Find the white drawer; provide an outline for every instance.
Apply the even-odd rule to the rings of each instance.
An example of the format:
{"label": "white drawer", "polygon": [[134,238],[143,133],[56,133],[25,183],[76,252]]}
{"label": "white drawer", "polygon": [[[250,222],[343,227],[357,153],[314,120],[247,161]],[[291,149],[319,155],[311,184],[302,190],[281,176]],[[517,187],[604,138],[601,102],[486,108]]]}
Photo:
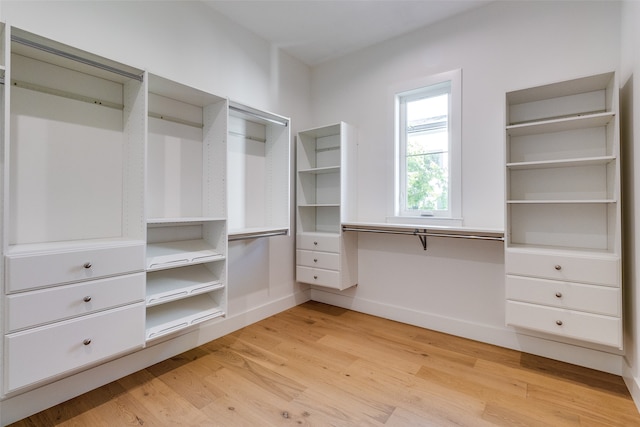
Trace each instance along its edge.
{"label": "white drawer", "polygon": [[5,316],[7,331],[13,331],[95,312],[144,300],[145,296],[145,273],[137,273],[136,274],[114,277],[21,293],[11,295],[7,297]]}
{"label": "white drawer", "polygon": [[29,385],[55,377],[61,374],[79,369],[116,355],[142,346],[144,341],[145,308],[143,302],[54,324],[11,334],[5,336],[4,383],[5,392],[10,392]]}
{"label": "white drawer", "polygon": [[87,280],[120,274],[144,271],[145,265],[145,246],[141,244],[94,247],[65,251],[56,251],[33,254],[11,254],[6,256],[6,287],[8,293],[61,284]]}
{"label": "white drawer", "polygon": [[611,317],[537,305],[511,301],[507,301],[506,308],[506,321],[507,325],[525,328],[590,342],[621,348],[622,344],[622,334],[621,319],[617,317]]}
{"label": "white drawer", "polygon": [[613,316],[621,316],[621,289],[617,288],[555,281],[514,276],[506,276],[506,298],[512,300],[588,312]]}
{"label": "white drawer", "polygon": [[297,257],[296,261],[298,265],[310,267],[334,270],[340,270],[340,255],[338,254],[327,252],[319,252],[315,251],[297,250]]}
{"label": "white drawer", "polygon": [[297,277],[297,281],[315,285],[340,289],[340,273],[337,271],[297,266],[296,269]]}
{"label": "white drawer", "polygon": [[319,251],[328,252],[340,253],[340,237],[338,234],[332,235],[327,233],[323,234],[317,233],[303,233],[297,235],[297,247],[298,249]]}
{"label": "white drawer", "polygon": [[615,257],[577,256],[559,255],[507,250],[505,254],[505,268],[507,274],[545,278],[555,280],[588,283],[619,287],[619,259]]}

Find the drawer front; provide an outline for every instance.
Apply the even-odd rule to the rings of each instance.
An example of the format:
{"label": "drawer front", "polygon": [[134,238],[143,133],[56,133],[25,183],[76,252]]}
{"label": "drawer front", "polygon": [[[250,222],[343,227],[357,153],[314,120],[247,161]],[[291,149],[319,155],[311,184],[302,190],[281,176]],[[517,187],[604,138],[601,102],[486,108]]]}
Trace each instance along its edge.
{"label": "drawer front", "polygon": [[529,278],[517,276],[506,276],[506,298],[512,300],[588,312],[613,316],[621,316],[621,289],[617,288],[546,280]]}
{"label": "drawer front", "polygon": [[297,281],[325,287],[340,289],[340,274],[338,271],[319,269],[297,266],[296,270],[297,276]]}
{"label": "drawer front", "polygon": [[612,317],[586,313],[511,301],[507,301],[506,308],[506,325],[521,327],[585,341],[621,348],[622,344],[622,332],[621,319],[617,317]]}
{"label": "drawer front", "polygon": [[340,255],[335,253],[311,251],[301,250],[297,250],[297,264],[303,266],[333,270],[340,270]]}
{"label": "drawer front", "polygon": [[297,235],[297,249],[307,250],[329,252],[340,253],[340,235],[323,235],[315,233],[303,233]]}
{"label": "drawer front", "polygon": [[545,278],[554,280],[578,282],[619,287],[619,260],[614,258],[583,257],[511,251],[507,250],[505,254],[505,266],[507,274]]}
{"label": "drawer front", "polygon": [[[145,311],[144,304],[140,303],[38,328],[12,334],[5,335],[5,349],[4,382],[5,392],[9,392],[95,363],[110,357],[142,346],[144,342],[144,321]],[[91,340],[87,345],[84,340]]]}
{"label": "drawer front", "polygon": [[13,331],[108,309],[145,300],[145,273],[139,273],[135,274],[115,277],[15,294],[8,296],[6,300],[6,323],[8,331]]}
{"label": "drawer front", "polygon": [[88,280],[120,274],[144,271],[145,261],[145,245],[132,245],[103,248],[89,248],[81,250],[23,255],[7,255],[6,260],[6,267],[7,293],[15,292],[61,284]]}

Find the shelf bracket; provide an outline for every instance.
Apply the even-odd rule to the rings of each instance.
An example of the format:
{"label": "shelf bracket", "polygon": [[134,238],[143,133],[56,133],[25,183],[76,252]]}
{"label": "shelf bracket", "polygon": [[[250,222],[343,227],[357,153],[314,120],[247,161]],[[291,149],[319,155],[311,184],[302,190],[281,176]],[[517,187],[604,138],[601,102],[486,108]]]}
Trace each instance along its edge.
{"label": "shelf bracket", "polygon": [[427,250],[427,231],[426,229],[421,232],[419,229],[415,229],[414,233],[419,239],[425,251]]}

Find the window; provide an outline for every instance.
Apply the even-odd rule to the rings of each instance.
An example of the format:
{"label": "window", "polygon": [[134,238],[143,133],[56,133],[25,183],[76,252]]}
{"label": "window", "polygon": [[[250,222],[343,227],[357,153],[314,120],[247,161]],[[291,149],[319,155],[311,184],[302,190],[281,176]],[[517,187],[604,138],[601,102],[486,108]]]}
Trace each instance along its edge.
{"label": "window", "polygon": [[446,218],[460,220],[460,126],[460,70],[429,77],[419,87],[395,93],[396,112],[397,169],[395,213],[397,217],[431,218],[438,220]]}

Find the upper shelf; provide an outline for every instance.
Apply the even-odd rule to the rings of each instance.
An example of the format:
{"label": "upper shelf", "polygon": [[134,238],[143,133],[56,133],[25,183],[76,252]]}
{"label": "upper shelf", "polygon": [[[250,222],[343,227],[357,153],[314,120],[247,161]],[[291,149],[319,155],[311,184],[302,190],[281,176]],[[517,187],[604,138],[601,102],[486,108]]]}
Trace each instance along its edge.
{"label": "upper shelf", "polygon": [[611,112],[597,112],[599,113],[586,114],[560,118],[522,123],[506,126],[507,135],[514,136],[518,136],[531,135],[545,133],[559,132],[584,128],[597,127],[605,126],[615,117],[615,113]]}
{"label": "upper shelf", "polygon": [[507,163],[506,165],[510,170],[527,169],[541,169],[554,168],[569,167],[586,166],[607,164],[617,159],[613,156],[603,156],[599,157],[594,157],[574,159],[541,161],[521,162]]}

